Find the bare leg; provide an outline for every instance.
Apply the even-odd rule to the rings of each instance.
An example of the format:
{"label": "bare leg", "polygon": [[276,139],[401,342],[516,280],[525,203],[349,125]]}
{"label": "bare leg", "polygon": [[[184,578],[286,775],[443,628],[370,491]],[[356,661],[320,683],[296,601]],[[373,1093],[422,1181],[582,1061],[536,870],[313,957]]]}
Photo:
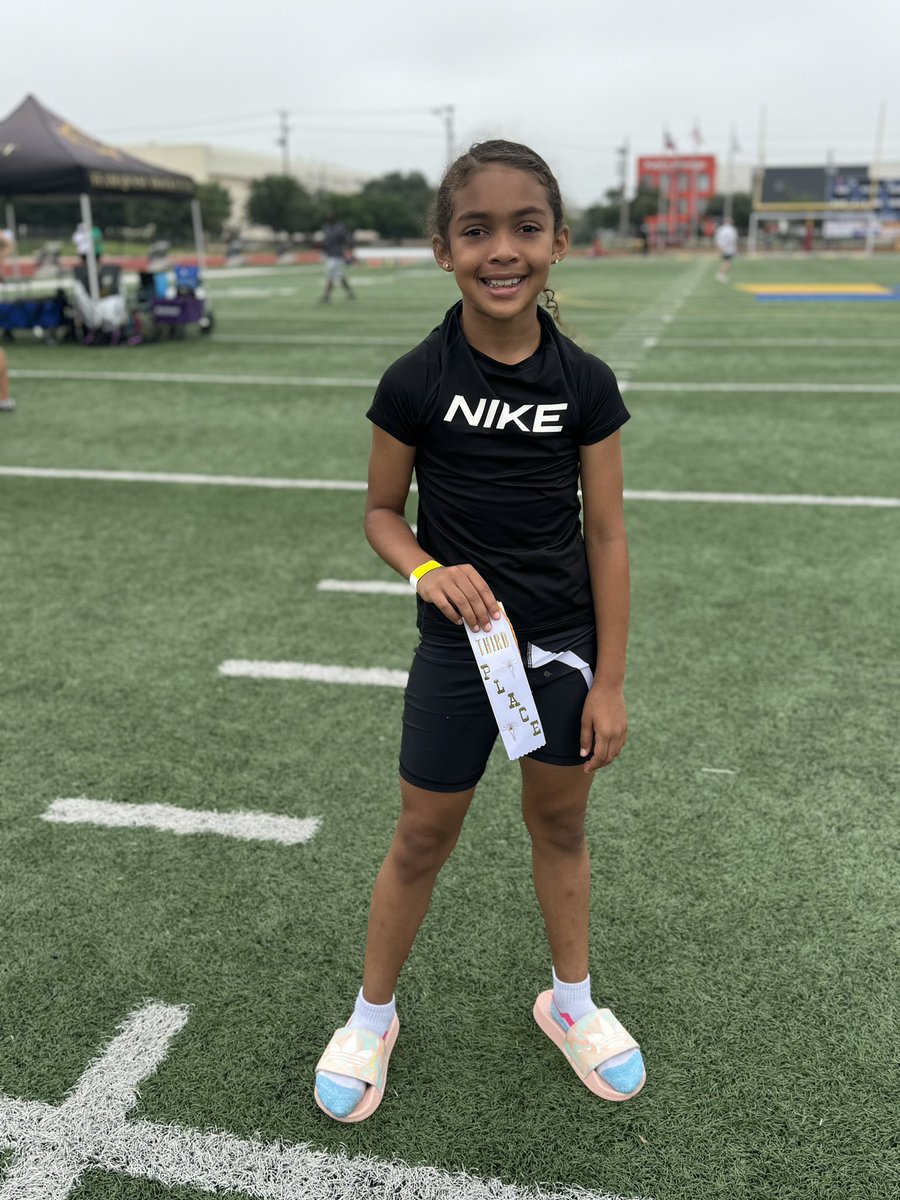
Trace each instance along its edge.
{"label": "bare leg", "polygon": [[393,995],[397,979],[428,909],[436,877],[456,842],[475,789],[457,793],[437,793],[418,788],[401,780],[402,811],[389,850],[376,880],[371,899],[363,982],[363,995],[370,1004],[387,1004]]}
{"label": "bare leg", "polygon": [[590,863],[584,832],[585,813],[592,776],[585,775],[581,766],[557,767],[526,758],[521,760],[522,778],[522,811],[532,842],[532,861],[535,890],[542,910],[554,967],[559,978],[569,983],[584,980],[588,973],[588,954]]}
{"label": "bare leg", "polygon": [[0,409],[11,410],[14,408],[14,404],[9,395],[8,373],[7,360],[4,350],[0,349]]}

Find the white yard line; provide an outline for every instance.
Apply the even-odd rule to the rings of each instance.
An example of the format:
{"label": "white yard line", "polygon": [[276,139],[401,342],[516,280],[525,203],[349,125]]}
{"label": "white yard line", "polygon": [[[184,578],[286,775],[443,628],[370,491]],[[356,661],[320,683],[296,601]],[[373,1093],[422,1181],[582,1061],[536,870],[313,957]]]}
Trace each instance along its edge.
{"label": "white yard line", "polygon": [[255,375],[203,374],[149,372],[105,371],[18,370],[8,372],[11,378],[69,381],[186,383],[203,385],[234,386],[320,387],[325,388],[362,388],[370,392],[378,385],[378,379],[359,378]]}
{"label": "white yard line", "polygon": [[[372,391],[379,381],[373,378],[201,374],[124,372],[75,372],[44,370],[14,370],[9,372],[11,378],[71,381],[189,383],[202,385],[233,386],[313,387],[342,389],[359,388]],[[730,393],[750,394],[758,393],[809,394],[900,394],[900,383],[799,383],[795,382],[773,383],[698,382],[694,381],[674,382],[661,381],[635,382],[627,382],[629,392],[661,392]],[[615,352],[607,345],[604,351],[607,357],[615,359]]]}
{"label": "white yard line", "polygon": [[358,668],[302,662],[280,661],[227,660],[220,664],[218,670],[223,676],[275,680],[303,680],[328,683],[405,688],[407,681],[407,671],[382,668]]}
{"label": "white yard line", "polygon": [[709,263],[702,261],[692,265],[677,280],[654,299],[648,307],[625,321],[606,339],[602,340],[602,356],[613,364],[623,390],[628,381],[629,373],[638,368],[648,351],[654,348],[665,329],[708,272]]}
{"label": "white yard line", "polygon": [[68,1200],[86,1171],[104,1170],[173,1188],[190,1187],[211,1193],[237,1194],[264,1200],[358,1200],[363,1196],[407,1196],[422,1200],[624,1200],[605,1192],[565,1189],[551,1193],[539,1187],[532,1189],[428,1167],[308,1149],[305,1145],[244,1139],[219,1131],[207,1131],[141,1120],[126,1121],[127,1113],[137,1105],[139,1084],[154,1073],[168,1054],[169,1044],[188,1020],[186,1008],[153,1003],[130,1015],[115,1038],[60,1106],[0,1095],[0,1146],[14,1152],[0,1185],[0,1200]]}
{"label": "white yard line", "polygon": [[757,338],[747,337],[743,338],[666,338],[664,347],[742,347],[753,348],[758,346],[775,347],[888,347],[900,350],[900,341],[895,338],[870,339],[862,338],[775,338],[765,337]]}
{"label": "white yard line", "polygon": [[361,345],[374,346],[402,346],[410,348],[415,344],[415,338],[393,337],[334,335],[225,334],[216,333],[216,342],[236,343],[317,346],[357,346]]}
{"label": "white yard line", "polygon": [[187,1021],[187,1009],[153,1004],[131,1015],[103,1055],[84,1074],[73,1091],[59,1108],[0,1098],[0,1143],[16,1151],[0,1188],[0,1200],[66,1200],[85,1169],[95,1163],[108,1135],[118,1125],[123,1127],[126,1114],[137,1102],[137,1088],[142,1080],[153,1074],[167,1052],[169,1042]]}
{"label": "white yard line", "polygon": [[287,845],[305,844],[313,838],[321,825],[319,817],[300,818],[255,811],[220,812],[212,810],[194,810],[159,804],[135,804],[82,798],[56,799],[42,816],[45,821],[69,824],[88,824],[111,827],[150,828],[182,835],[190,834],[213,833],[242,840],[271,841]]}
{"label": "white yard line", "polygon": [[625,490],[625,499],[653,501],[706,503],[784,505],[840,507],[900,508],[900,497],[834,496],[791,494],[723,493],[713,492],[679,492],[633,491]]}
{"label": "white yard line", "polygon": [[837,394],[844,395],[885,394],[900,394],[900,383],[819,383],[775,382],[771,383],[701,382],[690,381],[680,382],[646,381],[632,382],[628,385],[630,393],[641,392],[729,393],[751,394],[772,393],[803,395]]}
{"label": "white yard line", "polygon": [[403,595],[412,598],[415,594],[408,583],[376,580],[361,581],[328,579],[322,579],[317,585],[317,590],[323,592],[336,592],[366,595],[374,594],[397,595]]}
{"label": "white yard line", "polygon": [[0,466],[0,476],[31,478],[83,480],[113,482],[263,488],[282,489],[365,491],[367,486],[364,481],[339,480],[300,479],[264,477],[133,471],[117,471],[86,469],[67,469]]}
{"label": "white yard line", "polygon": [[[112,471],[93,469],[0,466],[0,477],[85,480],[89,481],[239,487],[276,489],[365,491],[367,485],[364,481],[311,479],[130,471]],[[643,490],[626,489],[623,496],[629,501],[807,505],[837,507],[900,508],[900,497],[832,496],[808,494],[774,494],[764,493]]]}
{"label": "white yard line", "polygon": [[734,775],[738,772],[732,769],[714,768],[705,767],[700,769],[702,773],[729,775]]}

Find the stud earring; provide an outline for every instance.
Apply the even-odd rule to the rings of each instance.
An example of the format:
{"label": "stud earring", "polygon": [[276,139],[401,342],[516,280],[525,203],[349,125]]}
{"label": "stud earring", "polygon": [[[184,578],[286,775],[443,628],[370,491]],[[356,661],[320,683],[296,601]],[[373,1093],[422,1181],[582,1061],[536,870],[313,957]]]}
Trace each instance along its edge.
{"label": "stud earring", "polygon": [[445,270],[451,270],[451,263],[447,262],[446,261],[443,265],[443,266]]}

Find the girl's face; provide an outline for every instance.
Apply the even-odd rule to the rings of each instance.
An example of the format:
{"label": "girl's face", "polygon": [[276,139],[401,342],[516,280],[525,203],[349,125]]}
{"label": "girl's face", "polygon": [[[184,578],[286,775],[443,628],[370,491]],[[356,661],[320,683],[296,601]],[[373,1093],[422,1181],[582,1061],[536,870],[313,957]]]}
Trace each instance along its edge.
{"label": "girl's face", "polygon": [[437,236],[432,240],[435,257],[440,266],[450,262],[465,304],[489,319],[506,322],[518,317],[533,315],[540,294],[547,281],[552,261],[564,257],[570,240],[567,226],[555,233],[553,216],[545,186],[531,172],[498,164],[489,164],[474,173],[466,184],[455,192],[447,246]]}

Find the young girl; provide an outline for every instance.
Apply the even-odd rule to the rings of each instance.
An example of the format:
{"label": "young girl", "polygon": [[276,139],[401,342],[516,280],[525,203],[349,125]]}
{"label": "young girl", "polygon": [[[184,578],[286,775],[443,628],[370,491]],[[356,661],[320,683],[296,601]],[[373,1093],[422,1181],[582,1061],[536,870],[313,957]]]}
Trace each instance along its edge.
{"label": "young girl", "polygon": [[[400,758],[401,816],[372,894],[362,985],[353,1014],[336,1034],[317,1065],[315,1101],[338,1121],[362,1121],[379,1106],[398,1029],[393,988],[429,905],[436,875],[452,850],[498,731],[466,630],[490,632],[502,602],[517,635],[547,741],[521,760],[523,816],[531,838],[534,882],[551,949],[553,985],[534,1003],[534,1017],[592,1093],[609,1100],[627,1100],[644,1086],[644,1064],[637,1044],[609,1010],[594,1005],[588,971],[589,858],[583,832],[592,775],[617,757],[627,736],[623,685],[629,602],[628,559],[622,512],[622,472],[618,429],[628,418],[612,370],[564,337],[537,301],[543,292],[555,310],[547,276],[569,249],[559,187],[547,164],[529,148],[502,140],[477,144],[448,168],[435,202],[433,249],[438,266],[454,275],[462,297],[428,338],[385,372],[368,415],[374,426],[364,529],[373,549],[416,588],[420,638],[406,690]],[[420,494],[416,535],[403,515],[414,469]]]}

